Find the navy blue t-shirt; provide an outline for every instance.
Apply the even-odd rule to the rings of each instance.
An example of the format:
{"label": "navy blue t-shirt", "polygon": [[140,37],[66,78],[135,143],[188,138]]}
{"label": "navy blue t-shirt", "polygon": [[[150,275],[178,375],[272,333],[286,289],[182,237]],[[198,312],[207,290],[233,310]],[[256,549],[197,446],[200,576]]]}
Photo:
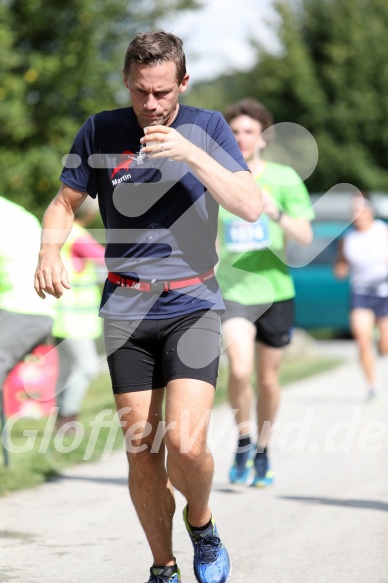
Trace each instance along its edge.
{"label": "navy blue t-shirt", "polygon": [[[61,174],[60,180],[70,187],[98,198],[101,215],[106,229],[107,243],[105,257],[108,270],[141,281],[164,281],[193,277],[211,270],[218,261],[215,245],[217,230],[218,204],[186,164],[166,158],[159,160],[137,157],[143,132],[131,107],[100,113],[89,117],[78,133],[70,152],[69,162]],[[114,319],[170,318],[204,309],[224,310],[224,306],[216,278],[203,283],[170,292],[142,292],[118,286],[107,280],[104,287],[99,316]],[[177,116],[171,126],[197,146],[204,150],[224,167],[233,172],[248,169],[231,130],[220,113],[187,106],[180,105]]]}

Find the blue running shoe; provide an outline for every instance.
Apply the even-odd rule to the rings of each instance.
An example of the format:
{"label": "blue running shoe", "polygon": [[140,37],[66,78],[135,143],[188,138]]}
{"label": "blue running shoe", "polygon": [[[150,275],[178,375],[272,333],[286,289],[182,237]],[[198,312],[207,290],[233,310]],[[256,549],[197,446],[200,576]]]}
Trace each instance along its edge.
{"label": "blue running shoe", "polygon": [[194,573],[196,578],[199,583],[228,583],[231,572],[231,564],[228,552],[221,542],[213,517],[209,528],[203,531],[198,531],[192,530],[188,522],[188,510],[186,505],[183,512],[183,515],[186,527],[194,548]]}
{"label": "blue running shoe", "polygon": [[153,566],[150,570],[150,577],[147,583],[181,583],[180,572],[178,567],[174,566],[169,566],[161,567]]}
{"label": "blue running shoe", "polygon": [[[243,448],[238,448],[236,453],[234,462],[229,472],[229,481],[233,484],[246,484],[249,480],[253,465],[254,448],[252,444]],[[245,451],[239,451],[239,449],[243,449]]]}
{"label": "blue running shoe", "polygon": [[272,485],[274,481],[274,474],[271,469],[267,454],[263,453],[260,455],[255,457],[254,464],[254,477],[251,486],[256,487],[266,487]]}

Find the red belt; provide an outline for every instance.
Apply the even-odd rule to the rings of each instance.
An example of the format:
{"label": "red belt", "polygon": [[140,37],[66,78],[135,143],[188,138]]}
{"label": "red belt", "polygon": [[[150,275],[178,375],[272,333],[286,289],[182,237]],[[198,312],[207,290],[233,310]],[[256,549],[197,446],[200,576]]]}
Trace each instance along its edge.
{"label": "red belt", "polygon": [[186,287],[200,283],[202,283],[214,277],[214,268],[205,273],[191,278],[168,281],[163,281],[151,280],[150,282],[138,281],[134,279],[120,276],[120,275],[110,272],[108,274],[109,281],[122,287],[126,287],[140,291],[144,291],[149,292],[161,290],[165,292],[172,290]]}

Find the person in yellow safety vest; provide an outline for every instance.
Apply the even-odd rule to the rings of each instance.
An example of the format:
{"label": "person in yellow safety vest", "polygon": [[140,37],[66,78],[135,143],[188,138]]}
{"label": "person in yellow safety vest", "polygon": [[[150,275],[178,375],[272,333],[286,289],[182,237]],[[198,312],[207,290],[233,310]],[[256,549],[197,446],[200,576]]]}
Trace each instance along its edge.
{"label": "person in yellow safety vest", "polygon": [[23,207],[0,195],[0,393],[7,376],[14,366],[36,346],[47,339],[50,335],[53,323],[54,312],[52,300],[46,303],[37,301],[36,295],[31,288],[34,271],[33,264],[39,251],[41,226],[37,218]]}
{"label": "person in yellow safety vest", "polygon": [[56,389],[58,410],[57,427],[61,428],[65,424],[77,419],[83,400],[91,381],[99,371],[99,359],[95,342],[102,332],[101,319],[97,316],[101,296],[97,266],[103,266],[103,272],[106,273],[104,258],[105,248],[95,240],[86,229],[98,212],[98,206],[95,200],[88,198],[77,211],[72,230],[61,252],[61,256],[68,273],[71,289],[56,302],[56,314],[52,333],[56,341],[59,354],[60,372]]}
{"label": "person in yellow safety vest", "polygon": [[46,303],[37,301],[35,293],[31,285],[34,274],[34,263],[39,252],[41,227],[37,218],[26,209],[0,195],[0,416],[1,422],[0,443],[3,447],[4,465],[9,466],[7,433],[5,427],[4,395],[3,390],[7,376],[16,365],[38,345],[46,341],[50,335],[53,323],[54,311],[51,299]]}

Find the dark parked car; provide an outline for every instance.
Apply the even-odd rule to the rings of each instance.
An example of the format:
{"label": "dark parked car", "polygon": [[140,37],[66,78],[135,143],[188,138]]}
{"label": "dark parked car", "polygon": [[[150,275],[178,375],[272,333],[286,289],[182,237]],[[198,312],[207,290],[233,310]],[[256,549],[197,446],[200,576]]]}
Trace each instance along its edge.
{"label": "dark parked car", "polygon": [[[289,241],[288,246],[288,261],[296,289],[295,310],[295,326],[310,329],[330,328],[339,333],[349,334],[349,280],[339,280],[334,276],[333,269],[338,254],[338,241],[351,226],[351,193],[342,193],[331,194],[312,194],[311,199],[314,206],[316,217],[312,224],[314,235],[314,242],[306,248]],[[388,222],[388,193],[371,193],[370,198],[375,210],[376,217]]]}

